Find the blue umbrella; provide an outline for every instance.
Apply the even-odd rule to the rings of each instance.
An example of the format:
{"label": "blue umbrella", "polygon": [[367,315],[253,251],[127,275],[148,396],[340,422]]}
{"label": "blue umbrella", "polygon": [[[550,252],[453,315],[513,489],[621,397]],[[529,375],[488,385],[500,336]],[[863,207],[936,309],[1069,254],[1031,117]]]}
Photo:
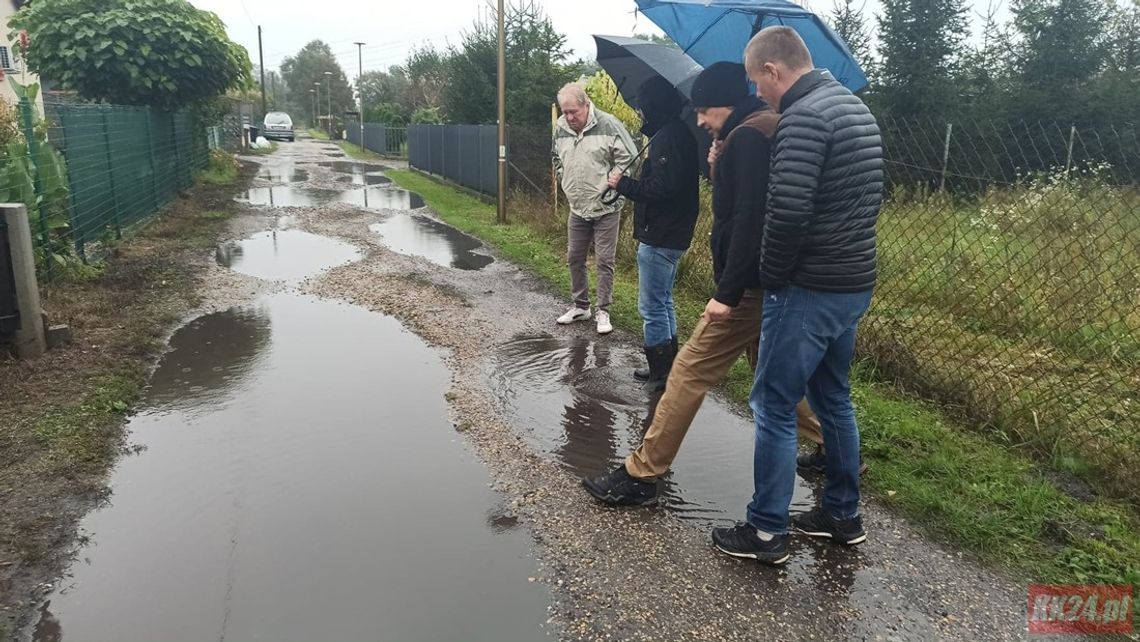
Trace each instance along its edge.
{"label": "blue umbrella", "polygon": [[755,33],[768,26],[781,25],[795,29],[808,46],[816,66],[829,70],[836,79],[853,92],[867,86],[867,78],[847,46],[818,16],[787,0],[636,0],[639,10],[681,46],[685,52],[705,68],[718,61],[741,62],[744,48]]}

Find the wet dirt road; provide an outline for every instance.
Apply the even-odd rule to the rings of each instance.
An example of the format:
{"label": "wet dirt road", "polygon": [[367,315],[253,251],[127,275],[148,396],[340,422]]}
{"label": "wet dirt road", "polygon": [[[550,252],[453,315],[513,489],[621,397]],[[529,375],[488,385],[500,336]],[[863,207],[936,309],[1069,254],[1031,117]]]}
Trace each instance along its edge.
{"label": "wet dirt road", "polygon": [[[989,640],[1025,638],[1025,585],[926,541],[914,528],[871,503],[863,509],[871,540],[854,550],[796,538],[788,567],[773,569],[721,557],[708,544],[708,526],[739,519],[751,490],[751,423],[739,410],[709,397],[681,451],[660,509],[618,511],[596,506],[577,485],[579,476],[608,470],[638,442],[653,404],[626,375],[637,360],[637,338],[620,332],[599,339],[588,324],[564,328],[552,322],[566,304],[530,276],[433,218],[417,197],[377,179],[385,168],[332,160],[328,144],[302,140],[265,159],[262,177],[243,199],[251,214],[236,225],[234,242],[219,247],[214,310],[177,332],[131,434],[146,450],[123,460],[116,472],[109,506],[91,515],[83,528],[93,538],[45,608],[35,639],[159,639],[541,639],[545,635],[567,640]],[[798,481],[794,510],[805,510],[816,502],[816,482]]]}

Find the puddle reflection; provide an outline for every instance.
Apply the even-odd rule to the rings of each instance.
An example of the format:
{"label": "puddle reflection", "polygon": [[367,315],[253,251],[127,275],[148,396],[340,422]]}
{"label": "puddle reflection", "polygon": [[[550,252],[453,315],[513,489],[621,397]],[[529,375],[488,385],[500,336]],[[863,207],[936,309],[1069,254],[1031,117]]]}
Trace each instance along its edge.
{"label": "puddle reflection", "polygon": [[[517,426],[526,427],[528,437],[539,448],[550,453],[577,476],[601,475],[615,468],[639,444],[652,419],[658,395],[646,395],[630,373],[644,359],[637,350],[580,337],[563,338],[548,336],[521,337],[498,348],[492,375],[501,405]],[[746,418],[734,414],[722,404],[708,398],[700,410],[670,474],[662,483],[662,504],[682,517],[711,521],[731,521],[740,517],[752,493],[752,455],[754,425]],[[792,510],[806,511],[815,505],[815,490],[798,477]]]}
{"label": "puddle reflection", "polygon": [[371,231],[382,235],[386,246],[398,253],[421,256],[439,265],[466,270],[478,270],[493,262],[493,257],[472,251],[482,247],[481,241],[432,218],[415,215],[394,215],[383,222],[368,226]]}

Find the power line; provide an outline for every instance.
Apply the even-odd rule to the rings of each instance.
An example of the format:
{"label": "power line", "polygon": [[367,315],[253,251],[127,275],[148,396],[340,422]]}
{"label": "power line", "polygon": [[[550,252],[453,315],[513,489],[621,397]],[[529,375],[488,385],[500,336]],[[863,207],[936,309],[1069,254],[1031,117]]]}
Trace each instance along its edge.
{"label": "power line", "polygon": [[239,0],[241,6],[251,25],[252,26],[256,27],[257,23],[252,16],[247,7],[244,0]]}

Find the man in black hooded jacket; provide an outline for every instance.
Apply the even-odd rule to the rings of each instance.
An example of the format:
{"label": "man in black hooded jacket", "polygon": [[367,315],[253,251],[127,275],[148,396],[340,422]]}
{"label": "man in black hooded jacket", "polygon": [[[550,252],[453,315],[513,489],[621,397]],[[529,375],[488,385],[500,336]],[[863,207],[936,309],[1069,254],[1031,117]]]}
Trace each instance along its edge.
{"label": "man in black hooded jacket", "polygon": [[634,236],[639,243],[637,254],[639,274],[639,312],[643,320],[644,346],[649,368],[634,373],[652,391],[663,389],[677,351],[677,321],[672,292],[680,259],[690,245],[698,212],[698,162],[696,140],[679,116],[683,100],[670,83],[659,75],[645,81],[638,91],[637,102],[643,121],[642,133],[651,138],[647,159],[642,168],[639,179],[632,179],[615,170],[609,178],[609,185],[635,204]]}

